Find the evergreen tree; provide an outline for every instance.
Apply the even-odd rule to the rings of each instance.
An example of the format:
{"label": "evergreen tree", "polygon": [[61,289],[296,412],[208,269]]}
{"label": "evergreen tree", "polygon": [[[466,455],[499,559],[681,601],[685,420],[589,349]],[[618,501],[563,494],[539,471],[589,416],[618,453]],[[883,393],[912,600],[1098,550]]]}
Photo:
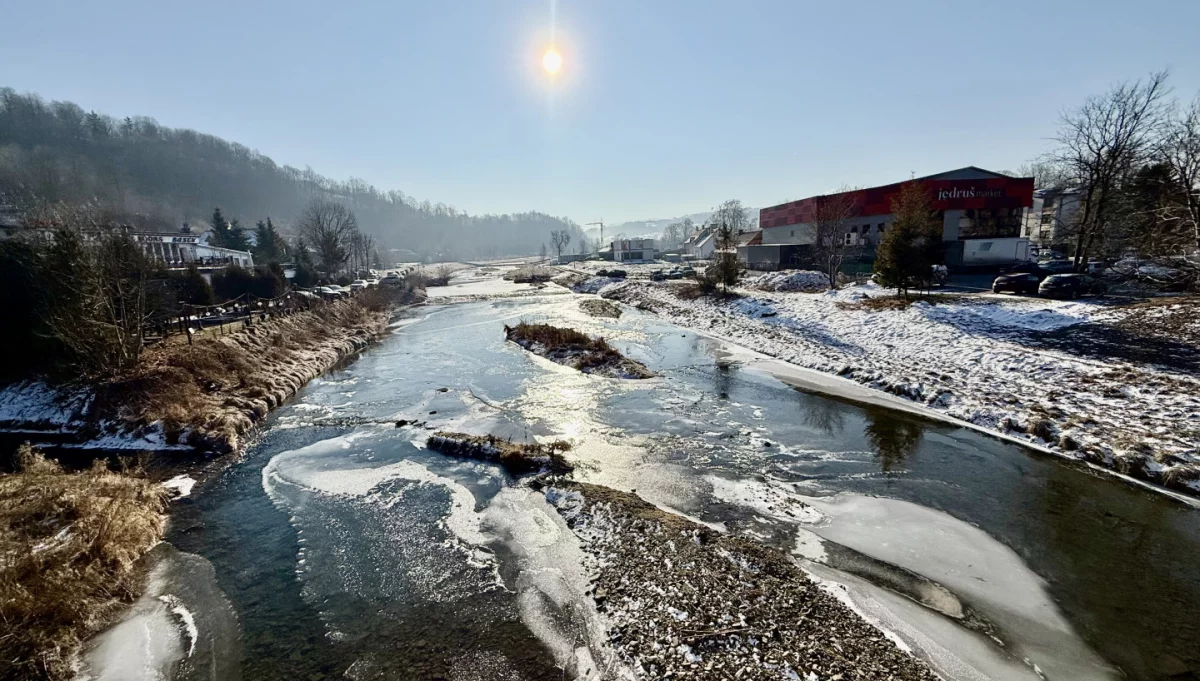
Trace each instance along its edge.
{"label": "evergreen tree", "polygon": [[892,212],[896,219],[886,230],[877,248],[874,269],[878,282],[885,287],[896,288],[899,294],[907,298],[909,288],[929,283],[932,277],[932,267],[942,260],[942,229],[931,208],[928,192],[918,181],[911,181],[904,184],[892,202]]}
{"label": "evergreen tree", "polygon": [[184,303],[203,306],[212,305],[214,301],[214,292],[212,287],[206,279],[200,274],[195,265],[191,265],[180,283],[179,292],[179,301]]}
{"label": "evergreen tree", "polygon": [[263,264],[276,263],[282,262],[286,255],[286,243],[273,225],[269,217],[265,222],[261,220],[257,222],[255,230],[255,239],[256,243],[253,249],[254,258]]}
{"label": "evergreen tree", "polygon": [[296,273],[292,280],[293,285],[300,288],[311,288],[319,283],[319,277],[310,251],[304,239],[300,236],[292,249],[295,255]]}
{"label": "evergreen tree", "polygon": [[209,243],[215,246],[237,250],[245,251],[249,250],[249,244],[244,232],[236,218],[232,223],[227,221],[218,206],[214,211],[212,221],[212,236]]}
{"label": "evergreen tree", "polygon": [[737,235],[731,223],[723,222],[717,227],[716,238],[716,250],[714,254],[715,262],[714,266],[717,279],[721,283],[723,292],[727,293],[728,287],[736,285],[741,273],[741,268],[737,258],[736,248],[737,244]]}

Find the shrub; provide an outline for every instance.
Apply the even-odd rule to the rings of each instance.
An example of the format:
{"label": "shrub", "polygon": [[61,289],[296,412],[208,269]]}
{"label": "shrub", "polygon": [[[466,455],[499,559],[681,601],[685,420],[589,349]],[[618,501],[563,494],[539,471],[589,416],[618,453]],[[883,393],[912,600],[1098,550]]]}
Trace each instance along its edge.
{"label": "shrub", "polygon": [[236,299],[250,292],[254,286],[254,275],[245,269],[237,265],[232,265],[212,275],[212,287],[218,299],[223,302]]}
{"label": "shrub", "polygon": [[25,444],[17,453],[17,473],[0,476],[0,618],[5,623],[0,678],[71,679],[70,659],[88,637],[103,628],[138,591],[140,575],[135,568],[138,559],[163,537],[166,491],[160,486],[136,475],[110,472],[101,462],[86,472],[68,473]]}

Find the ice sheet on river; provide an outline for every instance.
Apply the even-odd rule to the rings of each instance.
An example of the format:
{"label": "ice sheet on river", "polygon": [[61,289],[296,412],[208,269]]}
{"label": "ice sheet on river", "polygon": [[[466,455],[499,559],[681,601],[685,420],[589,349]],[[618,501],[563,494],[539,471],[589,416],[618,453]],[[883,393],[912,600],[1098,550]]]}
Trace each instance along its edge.
{"label": "ice sheet on river", "polygon": [[162,542],[146,557],[152,564],[144,593],[120,621],[93,639],[81,656],[77,681],[198,681],[202,679],[240,680],[241,645],[237,621],[231,605],[217,586],[212,566],[202,557],[178,551],[168,544]]}

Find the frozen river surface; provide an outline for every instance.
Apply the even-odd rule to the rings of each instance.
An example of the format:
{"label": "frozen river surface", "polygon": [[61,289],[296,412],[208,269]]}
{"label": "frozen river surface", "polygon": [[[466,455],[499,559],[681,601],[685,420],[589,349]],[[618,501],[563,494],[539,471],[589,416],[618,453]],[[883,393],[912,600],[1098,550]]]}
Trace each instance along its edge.
{"label": "frozen river surface", "polygon": [[[528,438],[570,438],[579,479],[634,492],[659,506],[791,552],[816,577],[840,583],[853,606],[951,679],[1189,679],[1200,673],[1200,511],[986,435],[875,405],[863,405],[794,390],[745,354],[630,309],[618,320],[592,318],[579,311],[577,296],[560,294],[427,306],[408,312],[382,344],[306,387],[297,400],[277,412],[245,459],[179,502],[155,587],[127,622],[98,641],[89,657],[94,678],[389,679],[543,679],[616,677],[617,665],[606,657],[603,627],[591,606],[576,539],[541,497],[491,466],[448,459],[423,448],[430,427]],[[654,380],[627,382],[590,377],[530,355],[505,341],[501,326],[523,319],[566,324],[602,336],[660,374]],[[395,428],[398,419],[422,421],[428,426]]]}

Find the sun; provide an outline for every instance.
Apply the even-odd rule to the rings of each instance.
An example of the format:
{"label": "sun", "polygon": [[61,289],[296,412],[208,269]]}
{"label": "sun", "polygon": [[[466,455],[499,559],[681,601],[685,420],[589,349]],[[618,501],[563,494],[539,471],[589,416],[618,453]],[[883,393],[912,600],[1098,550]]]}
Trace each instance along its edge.
{"label": "sun", "polygon": [[562,57],[554,48],[550,48],[545,53],[542,60],[543,66],[546,72],[553,75],[559,72],[562,66]]}

